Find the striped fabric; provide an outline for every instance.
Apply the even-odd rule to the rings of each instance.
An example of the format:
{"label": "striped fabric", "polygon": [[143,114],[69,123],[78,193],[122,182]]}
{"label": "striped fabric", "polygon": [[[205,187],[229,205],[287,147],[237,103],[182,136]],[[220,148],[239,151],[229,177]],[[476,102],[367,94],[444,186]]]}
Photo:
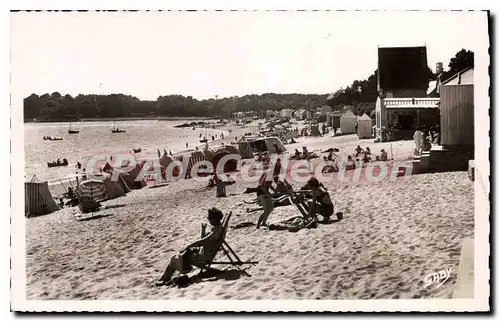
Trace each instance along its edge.
{"label": "striped fabric", "polygon": [[35,182],[25,182],[25,216],[36,215],[40,215],[47,214],[51,213],[60,209],[54,200],[49,190],[47,182],[43,182],[39,183]]}
{"label": "striped fabric", "polygon": [[107,198],[106,191],[106,187],[104,182],[100,180],[88,180],[80,183],[80,184],[76,190],[76,193],[79,198],[86,201],[101,201]]}
{"label": "striped fabric", "polygon": [[252,145],[248,142],[239,142],[238,144],[238,148],[242,158],[244,159],[253,158],[254,156],[251,146]]}
{"label": "striped fabric", "polygon": [[[193,165],[194,165],[198,162],[205,161],[209,161],[206,156],[189,156],[188,165],[185,174],[186,177],[191,177],[191,172]],[[173,157],[174,161],[178,161],[184,164],[183,162],[184,158],[183,156],[175,156]],[[174,171],[176,170],[175,167],[173,171],[173,176],[177,176],[179,175],[179,171]],[[176,168],[179,169],[177,166]]]}

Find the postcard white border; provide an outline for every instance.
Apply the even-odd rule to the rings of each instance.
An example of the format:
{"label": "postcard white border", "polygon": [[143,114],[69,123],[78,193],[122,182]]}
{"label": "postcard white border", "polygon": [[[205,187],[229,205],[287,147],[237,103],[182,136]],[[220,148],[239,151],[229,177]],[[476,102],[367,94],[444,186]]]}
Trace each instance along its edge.
{"label": "postcard white border", "polygon": [[[489,192],[489,181],[486,185],[487,191],[481,191],[483,187],[479,180],[475,180],[475,212],[475,298],[468,300],[457,299],[443,300],[309,300],[250,301],[218,300],[205,301],[201,300],[191,301],[186,300],[122,301],[27,301],[26,294],[25,257],[19,254],[25,254],[25,219],[23,215],[24,195],[23,179],[24,167],[24,156],[22,110],[11,110],[12,125],[11,129],[12,149],[11,162],[12,177],[11,240],[12,265],[11,272],[12,283],[11,294],[11,308],[15,311],[57,311],[61,312],[82,311],[208,311],[265,311],[269,312],[288,311],[403,311],[465,311],[488,310],[489,284],[489,269],[488,265],[489,255],[489,201],[485,198]],[[476,58],[475,75],[475,93],[476,151],[483,151],[489,147],[489,140],[484,140],[482,134],[487,133],[489,126],[488,108],[490,104],[488,95],[489,81],[488,71],[489,57],[487,50],[489,43],[486,16],[485,14],[484,27],[485,47],[483,52],[475,51]],[[488,178],[489,168],[483,169],[489,162],[484,153],[476,153],[476,165],[481,167],[479,174],[483,179]],[[285,9],[291,4],[301,8],[293,1],[286,4],[275,5],[274,9],[279,8]],[[16,94],[14,86],[11,93],[11,100],[23,100]],[[128,8],[141,8],[144,2],[138,2]],[[66,2],[52,8],[70,8]],[[85,2],[83,9],[88,4],[92,8],[96,7],[90,2]],[[301,7],[312,7],[312,1]],[[371,2],[367,2],[362,8],[369,8]],[[182,9],[190,6],[182,2],[181,3]],[[401,2],[399,8],[403,9],[406,5]],[[120,1],[122,8],[128,6]],[[213,8],[222,6],[211,4]],[[263,7],[259,0],[257,6]],[[454,8],[461,8],[458,3]],[[22,8],[22,3],[16,7]],[[30,7],[37,7],[36,3]]]}

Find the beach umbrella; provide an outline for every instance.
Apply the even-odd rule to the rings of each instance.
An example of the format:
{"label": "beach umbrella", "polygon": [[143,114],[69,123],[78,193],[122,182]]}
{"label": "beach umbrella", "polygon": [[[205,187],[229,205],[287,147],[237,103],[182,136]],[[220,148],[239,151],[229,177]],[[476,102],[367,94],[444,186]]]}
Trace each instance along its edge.
{"label": "beach umbrella", "polygon": [[98,201],[106,199],[106,188],[105,183],[101,180],[90,179],[80,183],[77,189],[77,193],[79,198],[87,200]]}

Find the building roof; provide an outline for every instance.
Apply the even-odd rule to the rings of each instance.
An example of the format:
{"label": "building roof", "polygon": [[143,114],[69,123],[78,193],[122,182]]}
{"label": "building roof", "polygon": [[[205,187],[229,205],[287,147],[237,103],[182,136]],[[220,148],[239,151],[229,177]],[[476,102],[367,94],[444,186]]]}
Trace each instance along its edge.
{"label": "building roof", "polygon": [[471,67],[469,67],[452,76],[446,80],[442,82],[440,86],[462,85],[473,85],[474,83],[474,69]]}
{"label": "building roof", "polygon": [[426,47],[400,47],[378,48],[378,84],[380,89],[388,90],[389,89],[427,89],[428,85],[428,71]]}
{"label": "building roof", "polygon": [[368,115],[364,113],[364,114],[358,117],[358,120],[371,120],[371,119]]}
{"label": "building roof", "polygon": [[356,117],[352,111],[351,110],[347,110],[341,117],[342,118],[356,118]]}
{"label": "building roof", "polygon": [[335,111],[334,111],[330,113],[328,113],[334,117],[339,117],[343,115],[344,113],[344,112],[337,110]]}

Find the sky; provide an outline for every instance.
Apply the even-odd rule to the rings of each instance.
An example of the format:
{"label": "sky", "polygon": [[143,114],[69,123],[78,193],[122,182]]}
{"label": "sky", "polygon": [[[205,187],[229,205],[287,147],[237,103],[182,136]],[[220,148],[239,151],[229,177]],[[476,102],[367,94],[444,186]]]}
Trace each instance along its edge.
{"label": "sky", "polygon": [[11,89],[24,97],[33,93],[40,94],[58,92],[64,95],[125,93],[146,100],[155,100],[159,95],[179,94],[199,99],[267,93],[286,93],[327,94],[347,86],[355,80],[367,79],[377,67],[377,47],[427,46],[428,66],[435,70],[436,62],[443,62],[446,70],[450,59],[462,48],[485,52],[488,47],[486,14],[479,12],[303,12],[292,11],[288,12],[156,12],[76,13],[11,13]]}

